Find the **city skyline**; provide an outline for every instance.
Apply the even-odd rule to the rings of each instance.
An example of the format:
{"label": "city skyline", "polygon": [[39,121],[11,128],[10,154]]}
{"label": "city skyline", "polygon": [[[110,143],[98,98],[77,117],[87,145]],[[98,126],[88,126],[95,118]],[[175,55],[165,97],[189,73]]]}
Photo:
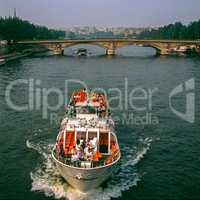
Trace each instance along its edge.
{"label": "city skyline", "polygon": [[200,1],[196,0],[189,1],[183,0],[177,0],[176,2],[172,0],[162,2],[158,0],[149,0],[148,2],[144,0],[137,1],[127,0],[123,1],[123,5],[120,0],[95,0],[97,1],[87,0],[83,1],[77,0],[74,1],[70,0],[69,1],[61,0],[58,2],[54,0],[44,0],[40,2],[37,0],[31,0],[27,1],[23,0],[0,0],[1,7],[0,8],[0,16],[14,16],[14,9],[16,8],[17,12],[17,16],[30,21],[36,24],[50,26],[48,27],[57,28],[84,27],[85,26],[94,27],[156,27],[180,21],[187,24],[191,21],[196,20],[200,18],[199,9],[200,5]]}

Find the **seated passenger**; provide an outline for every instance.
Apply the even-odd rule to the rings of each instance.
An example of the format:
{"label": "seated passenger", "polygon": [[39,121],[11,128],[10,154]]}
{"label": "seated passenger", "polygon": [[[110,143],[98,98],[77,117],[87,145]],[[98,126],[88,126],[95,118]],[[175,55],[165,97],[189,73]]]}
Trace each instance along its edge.
{"label": "seated passenger", "polygon": [[71,161],[78,161],[79,160],[77,152],[75,146],[74,146],[71,153],[72,153]]}
{"label": "seated passenger", "polygon": [[83,151],[80,149],[78,149],[77,152],[78,159],[81,160],[83,159]]}

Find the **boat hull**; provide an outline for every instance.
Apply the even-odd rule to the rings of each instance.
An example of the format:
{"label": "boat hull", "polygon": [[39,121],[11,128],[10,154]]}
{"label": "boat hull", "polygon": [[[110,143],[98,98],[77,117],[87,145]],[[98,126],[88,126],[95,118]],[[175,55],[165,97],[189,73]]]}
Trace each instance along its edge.
{"label": "boat hull", "polygon": [[87,54],[85,53],[78,53],[77,56],[87,56]]}
{"label": "boat hull", "polygon": [[96,188],[99,186],[108,179],[111,175],[117,171],[118,167],[118,160],[115,162],[109,165],[101,167],[95,168],[85,169],[87,168],[78,168],[70,166],[64,164],[59,161],[53,156],[54,159],[57,167],[60,173],[65,180],[74,188],[84,193]]}

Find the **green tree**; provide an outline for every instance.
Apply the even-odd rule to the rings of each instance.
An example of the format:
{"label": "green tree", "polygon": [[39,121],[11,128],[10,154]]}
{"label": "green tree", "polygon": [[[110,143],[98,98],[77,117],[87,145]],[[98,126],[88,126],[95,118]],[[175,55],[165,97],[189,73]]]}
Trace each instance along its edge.
{"label": "green tree", "polygon": [[47,27],[43,26],[34,25],[28,21],[23,20],[19,18],[8,17],[2,18],[1,16],[0,21],[0,38],[3,39],[10,41],[12,40],[16,41],[21,40],[43,39],[57,39],[64,38],[65,36],[65,31],[60,30],[48,29]]}
{"label": "green tree", "polygon": [[161,27],[157,29],[153,29],[149,31],[144,31],[140,33],[137,37],[139,38],[146,39],[180,39],[184,40],[185,39],[187,40],[192,39],[190,40],[200,39],[200,20],[193,22],[186,26],[181,23],[182,22],[177,22],[173,24],[171,24]]}

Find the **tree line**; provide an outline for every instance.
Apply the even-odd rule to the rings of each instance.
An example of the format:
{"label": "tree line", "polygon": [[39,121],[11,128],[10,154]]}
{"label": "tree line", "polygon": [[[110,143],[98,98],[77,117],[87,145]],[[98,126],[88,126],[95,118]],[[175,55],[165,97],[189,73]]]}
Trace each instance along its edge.
{"label": "tree line", "polygon": [[25,40],[29,40],[56,39],[60,39],[65,37],[65,31],[60,30],[50,29],[44,26],[41,26],[30,23],[29,21],[23,20],[17,17],[0,17],[0,40],[14,41]]}
{"label": "tree line", "polygon": [[195,40],[200,39],[200,20],[189,23],[188,25],[184,25],[180,22],[175,22],[177,23],[167,25],[159,28],[158,29],[154,29],[142,32],[137,36],[140,39],[168,39],[187,40]]}

